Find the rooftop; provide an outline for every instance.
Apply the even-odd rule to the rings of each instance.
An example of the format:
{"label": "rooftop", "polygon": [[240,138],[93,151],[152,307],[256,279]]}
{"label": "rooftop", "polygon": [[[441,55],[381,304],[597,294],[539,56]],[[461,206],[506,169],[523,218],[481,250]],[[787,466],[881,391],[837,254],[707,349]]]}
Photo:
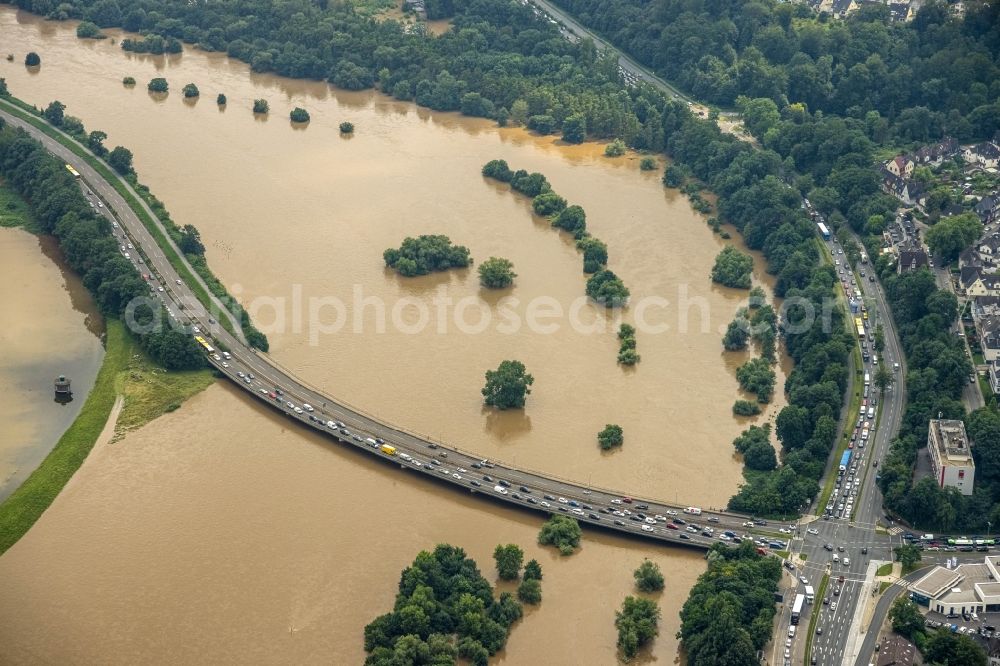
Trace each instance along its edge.
{"label": "rooftop", "polygon": [[936,598],[948,589],[953,587],[958,584],[963,577],[957,570],[949,569],[938,566],[933,568],[930,572],[913,584],[911,589],[919,594],[931,598]]}
{"label": "rooftop", "polygon": [[959,420],[931,419],[929,425],[929,437],[938,450],[942,464],[968,465],[972,463],[972,458],[968,440],[963,422]]}
{"label": "rooftop", "polygon": [[909,666],[914,663],[916,653],[916,649],[915,645],[903,637],[897,634],[893,634],[883,640],[881,648],[878,654],[878,666]]}

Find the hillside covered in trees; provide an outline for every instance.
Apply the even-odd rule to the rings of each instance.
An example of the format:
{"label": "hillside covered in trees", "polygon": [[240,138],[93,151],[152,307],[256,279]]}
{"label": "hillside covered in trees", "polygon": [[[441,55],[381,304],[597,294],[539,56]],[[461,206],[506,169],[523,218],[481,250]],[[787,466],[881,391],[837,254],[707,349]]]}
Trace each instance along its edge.
{"label": "hillside covered in trees", "polygon": [[946,133],[960,140],[991,136],[1000,125],[1000,5],[983,2],[966,2],[964,19],[952,20],[946,3],[926,2],[910,23],[890,22],[886,5],[866,4],[842,21],[815,14],[806,5],[768,0],[739,1],[735,0],[554,0],[559,5],[667,79],[704,101],[732,107],[740,95],[752,98],[768,97],[780,105],[802,103],[809,111],[863,118],[870,112],[889,122],[890,130],[905,141],[927,131],[932,138]]}

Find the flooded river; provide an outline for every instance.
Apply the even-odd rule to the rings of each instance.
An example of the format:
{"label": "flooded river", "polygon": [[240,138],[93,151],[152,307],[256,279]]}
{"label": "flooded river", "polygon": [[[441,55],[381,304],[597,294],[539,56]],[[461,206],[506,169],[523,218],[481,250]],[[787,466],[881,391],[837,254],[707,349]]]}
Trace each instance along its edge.
{"label": "flooded river", "polygon": [[[13,94],[40,107],[57,98],[89,128],[108,132],[107,146],[125,145],[134,152],[137,171],[178,221],[200,229],[210,264],[270,338],[273,357],[314,385],[368,412],[491,458],[632,493],[721,507],[742,479],[730,441],[745,426],[731,415],[741,355],[723,354],[720,335],[747,294],[710,285],[709,270],[723,243],[677,192],[663,189],[658,172],[640,173],[635,157],[605,159],[602,144],[572,146],[479,119],[434,113],[377,94],[333,91],[325,84],[252,74],[243,63],[190,49],[172,58],[127,55],[109,41],[78,41],[73,24],[55,24],[6,8],[0,10],[0,50],[16,54],[0,68]],[[27,538],[0,560],[0,581],[18,581],[3,614],[19,609],[7,630],[23,658],[42,653],[54,661],[99,661],[111,655],[164,661],[213,657],[223,661],[359,661],[361,626],[391,605],[399,571],[419,549],[447,540],[465,547],[486,568],[496,542],[516,540],[534,553],[538,519],[472,501],[337,452],[220,387],[96,456]],[[697,555],[589,534],[584,553],[561,562],[546,554],[545,603],[516,629],[504,660],[513,663],[610,663],[614,651],[613,610],[630,590],[631,569],[646,555],[659,559],[667,575],[663,630],[653,652],[661,661],[675,659],[677,610],[703,563]],[[530,201],[479,175],[483,164],[494,157],[547,176],[556,192],[586,209],[589,229],[609,245],[610,264],[633,292],[621,320],[638,324],[639,364],[632,370],[617,366],[616,315],[579,306],[586,280],[573,241],[531,214]],[[511,259],[519,276],[509,291],[484,293],[473,270],[403,280],[385,269],[381,251],[417,234],[446,234],[480,262],[493,255]],[[482,409],[483,373],[509,357],[521,360],[536,380],[525,411],[499,414]],[[623,450],[601,455],[595,435],[606,423],[619,423],[626,433]],[[149,97],[144,82],[166,76],[172,91],[162,100]],[[292,128],[287,112],[299,105],[313,117],[306,128]],[[26,50],[38,50],[44,64],[36,74],[20,65]],[[270,117],[254,118],[250,103],[261,96],[270,101]],[[179,89],[196,82],[203,99],[185,104]],[[345,119],[355,124],[355,135],[343,138],[336,128]],[[221,111],[213,101],[220,91],[230,102]],[[758,257],[756,281],[769,285]],[[140,85],[123,88],[122,77],[133,75]]]}
{"label": "flooded river", "polygon": [[[100,336],[103,331],[103,320],[77,275],[65,268],[54,238],[37,236],[18,228],[0,228],[0,302],[4,312],[0,335],[0,383],[4,390],[4,398],[0,403],[0,502],[16,489],[49,452],[76,416],[94,382],[103,358]],[[70,378],[76,399],[66,404],[55,403],[53,381],[60,373]]]}
{"label": "flooded river", "polygon": [[0,661],[9,664],[126,663],[361,664],[363,625],[392,608],[400,572],[420,550],[445,541],[466,548],[490,581],[496,581],[491,552],[497,543],[516,543],[543,565],[543,602],[515,626],[504,654],[492,663],[569,665],[615,663],[614,611],[634,588],[631,572],[646,557],[661,564],[668,584],[658,599],[665,615],[651,655],[661,664],[675,661],[677,610],[704,565],[702,554],[587,532],[581,551],[566,559],[536,545],[538,517],[477,500],[342,449],[268,411],[262,411],[233,387],[218,385],[117,443],[99,446],[36,526],[0,560]]}

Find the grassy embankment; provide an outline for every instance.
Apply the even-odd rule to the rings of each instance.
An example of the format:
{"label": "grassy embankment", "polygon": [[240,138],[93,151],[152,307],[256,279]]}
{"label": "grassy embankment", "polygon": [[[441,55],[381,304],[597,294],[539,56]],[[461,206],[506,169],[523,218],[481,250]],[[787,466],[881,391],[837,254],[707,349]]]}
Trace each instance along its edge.
{"label": "grassy embankment", "polygon": [[[859,413],[862,396],[863,384],[863,366],[859,346],[855,345],[851,352],[855,375],[854,389],[851,395],[845,418],[845,429],[832,454],[835,465],[839,464],[839,460],[848,447],[853,429],[853,425],[857,420]],[[834,489],[838,476],[836,469],[831,469],[831,473],[827,475],[826,481],[821,491],[817,505],[817,514],[821,513],[825,508]],[[847,302],[848,295],[844,292],[842,285],[838,279],[836,289],[847,317],[846,326],[853,336],[857,334],[854,328],[853,316],[850,312]],[[833,264],[833,258],[825,244],[817,238],[821,253],[827,258],[829,263]]]}
{"label": "grassy embankment", "polygon": [[878,568],[876,572],[876,576],[886,576],[892,573],[893,564],[892,563],[886,563]]}
{"label": "grassy embankment", "polygon": [[115,320],[108,320],[106,354],[94,385],[78,416],[58,441],[55,447],[32,474],[0,506],[0,555],[20,539],[48,507],[86,458],[106,423],[116,398],[116,379],[127,364],[134,347],[122,324]]}
{"label": "grassy embankment", "polygon": [[815,591],[814,602],[807,633],[804,664],[810,664],[810,658],[813,639],[815,635],[815,628],[823,605],[822,602],[825,596],[829,581],[829,574],[824,574],[819,586]]}
{"label": "grassy embankment", "polygon": [[[109,418],[117,395],[124,395],[124,404],[118,420],[118,434],[137,428],[166,412],[176,410],[183,400],[201,391],[214,381],[210,369],[170,373],[155,364],[141,351],[119,320],[109,319],[107,323],[106,353],[94,385],[79,414],[37,469],[0,506],[0,555],[23,536],[48,507],[87,457]],[[35,233],[37,226],[25,201],[0,181],[0,227],[21,227]]]}
{"label": "grassy embankment", "polygon": [[19,227],[33,233],[37,231],[37,227],[26,202],[15,192],[6,186],[2,178],[0,181],[0,227],[6,228]]}
{"label": "grassy embankment", "polygon": [[[205,307],[212,311],[212,299],[184,263],[155,222],[135,197],[108,166],[73,139],[49,125],[46,121],[36,115],[38,111],[12,95],[0,101],[6,111],[29,123],[61,144],[86,161],[99,175],[110,183],[135,213],[163,251],[171,265],[192,290]],[[209,284],[215,286],[216,295],[224,299],[231,299],[215,276],[209,273],[207,277],[203,273],[202,278]],[[235,335],[229,318],[221,315],[217,319],[226,330]]]}

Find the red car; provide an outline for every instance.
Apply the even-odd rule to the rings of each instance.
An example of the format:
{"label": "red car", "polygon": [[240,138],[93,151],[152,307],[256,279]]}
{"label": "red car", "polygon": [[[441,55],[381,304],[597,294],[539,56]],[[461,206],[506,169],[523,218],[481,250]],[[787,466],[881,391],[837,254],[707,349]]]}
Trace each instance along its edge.
{"label": "red car", "polygon": [[633,501],[631,497],[623,497],[621,501],[627,504],[631,504]]}
{"label": "red car", "polygon": [[669,529],[678,530],[679,528],[678,526],[672,523],[667,523],[666,522],[665,527]]}

